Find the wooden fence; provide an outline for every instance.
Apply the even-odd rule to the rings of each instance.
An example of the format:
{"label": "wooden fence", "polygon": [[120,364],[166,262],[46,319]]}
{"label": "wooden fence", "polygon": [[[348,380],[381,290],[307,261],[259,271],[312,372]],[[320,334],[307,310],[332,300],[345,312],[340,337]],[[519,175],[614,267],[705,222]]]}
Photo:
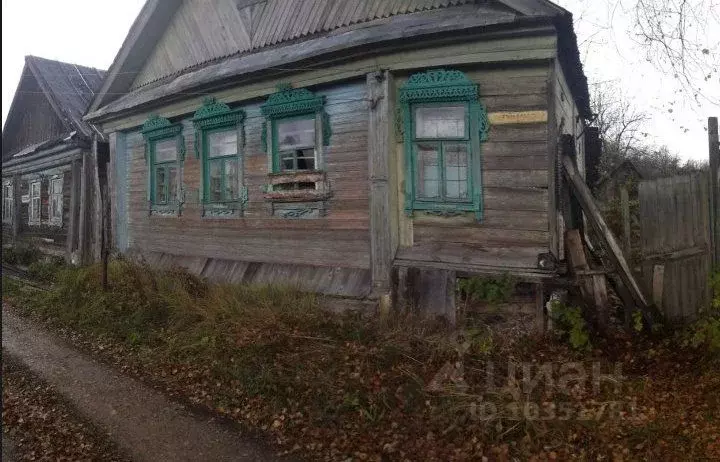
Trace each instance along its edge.
{"label": "wooden fence", "polygon": [[639,190],[642,260],[642,280],[652,301],[669,320],[688,321],[695,319],[699,313],[709,308],[711,297],[709,279],[713,267],[720,269],[720,143],[718,139],[718,119],[712,116],[708,121],[709,159],[709,170],[702,173],[640,182]]}
{"label": "wooden fence", "polygon": [[709,276],[712,264],[709,180],[706,172],[692,175],[671,177],[641,182],[639,188],[643,282],[653,302],[669,320],[684,321],[694,319],[698,312],[709,306]]}

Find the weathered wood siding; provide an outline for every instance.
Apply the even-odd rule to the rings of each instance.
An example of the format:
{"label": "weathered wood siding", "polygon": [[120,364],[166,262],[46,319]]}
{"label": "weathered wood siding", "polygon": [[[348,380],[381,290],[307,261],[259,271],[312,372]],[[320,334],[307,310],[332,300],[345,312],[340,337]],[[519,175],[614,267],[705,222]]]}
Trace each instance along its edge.
{"label": "weathered wood siding", "polygon": [[16,107],[22,107],[26,109],[22,111],[14,111],[4,127],[2,152],[4,160],[8,156],[20,151],[25,147],[60,136],[66,131],[65,125],[57,116],[49,101],[43,93],[34,76],[28,73],[23,78],[17,90],[18,94],[14,103]]}
{"label": "weathered wood siding", "polygon": [[150,82],[211,60],[256,49],[313,34],[331,31],[341,27],[396,15],[469,3],[474,0],[406,0],[400,3],[382,0],[215,0],[185,0],[174,15],[173,19],[134,82],[133,89]]}
{"label": "weathered wood siding", "polygon": [[[547,124],[545,120],[533,123],[513,123],[491,124],[488,140],[481,144],[483,216],[482,223],[477,223],[472,216],[451,218],[431,217],[417,211],[414,218],[406,220],[404,247],[400,254],[403,259],[433,260],[440,262],[464,262],[482,265],[505,265],[512,267],[535,267],[538,253],[547,252],[549,241],[548,218],[548,165]],[[502,118],[495,115],[504,112],[547,111],[548,65],[533,65],[503,68],[497,66],[468,69],[463,69],[468,77],[479,84],[482,103],[486,106],[491,120]],[[502,260],[491,252],[482,257],[483,253],[492,249],[511,249]],[[405,156],[402,145],[398,144],[398,155]],[[398,88],[406,79],[398,78]]]}
{"label": "weathered wood siding", "polygon": [[710,230],[709,191],[709,180],[707,174],[696,174],[640,182],[639,189],[643,280],[648,294],[653,294],[653,301],[669,320],[690,321],[710,308],[711,291],[709,280],[712,264]]}
{"label": "weathered wood siding", "polygon": [[[128,166],[126,187],[119,183],[116,195],[127,197],[127,248],[147,255],[151,252],[236,261],[365,269],[369,268],[367,126],[366,86],[364,80],[315,90],[319,95],[324,95],[332,129],[330,144],[324,151],[326,170],[333,194],[328,204],[327,216],[322,218],[294,220],[271,217],[262,189],[267,182],[268,158],[261,144],[261,128],[263,120],[260,111],[261,99],[241,106],[246,114],[245,123],[244,177],[249,193],[249,203],[243,218],[226,219],[202,218],[199,203],[201,164],[194,154],[194,128],[189,121],[190,113],[183,121],[186,150],[183,181],[186,192],[186,201],[181,217],[148,216],[147,191],[147,166],[144,156],[144,140],[138,130],[125,133],[125,153],[118,143],[113,152],[120,171],[123,157],[127,155]],[[123,211],[120,205],[116,212],[119,216]],[[118,236],[123,240],[122,231],[116,237],[116,245]]]}

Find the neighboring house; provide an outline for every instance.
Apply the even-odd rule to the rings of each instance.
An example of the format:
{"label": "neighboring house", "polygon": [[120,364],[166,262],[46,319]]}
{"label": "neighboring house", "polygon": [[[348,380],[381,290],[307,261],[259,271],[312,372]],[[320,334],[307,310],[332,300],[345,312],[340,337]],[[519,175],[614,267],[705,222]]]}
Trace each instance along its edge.
{"label": "neighboring house", "polygon": [[562,133],[574,135],[580,164],[583,160],[585,120],[590,116],[587,82],[581,68],[571,14],[545,0],[412,0],[401,2],[370,0],[149,0],[133,25],[85,119],[109,136],[113,241],[118,251],[140,255],[157,264],[179,264],[212,279],[236,282],[295,283],[308,290],[351,297],[387,297],[398,276],[403,286],[409,268],[446,281],[446,275],[511,273],[522,279],[539,283],[557,277],[554,265],[540,263],[563,258],[558,139]]}
{"label": "neighboring house", "polygon": [[648,177],[639,170],[635,163],[627,158],[618,165],[604,178],[599,182],[596,188],[596,197],[601,202],[606,203],[620,198],[620,190],[622,186],[628,187],[631,198],[637,198],[638,187],[641,180]]}
{"label": "neighboring house", "polygon": [[[79,260],[83,258],[82,249],[90,246],[88,236],[92,223],[91,203],[97,189],[90,161],[86,159],[93,151],[93,138],[99,134],[82,117],[96,92],[101,86],[105,72],[96,69],[27,55],[23,72],[2,132],[3,244],[24,241],[38,245],[48,252]],[[87,181],[82,181],[80,172],[86,172]]]}

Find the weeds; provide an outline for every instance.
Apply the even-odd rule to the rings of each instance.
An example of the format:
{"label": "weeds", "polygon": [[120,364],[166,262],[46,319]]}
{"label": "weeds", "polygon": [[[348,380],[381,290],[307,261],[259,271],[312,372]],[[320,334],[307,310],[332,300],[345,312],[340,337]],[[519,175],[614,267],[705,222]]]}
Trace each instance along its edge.
{"label": "weeds", "polygon": [[568,342],[573,349],[580,351],[588,351],[591,347],[590,336],[587,324],[582,314],[582,310],[578,307],[571,307],[555,301],[552,306],[551,312],[556,326],[562,338]]}
{"label": "weeds", "polygon": [[4,247],[2,253],[2,262],[11,265],[19,265],[28,266],[40,260],[43,255],[41,251],[35,246],[28,244],[19,244],[13,247]]}

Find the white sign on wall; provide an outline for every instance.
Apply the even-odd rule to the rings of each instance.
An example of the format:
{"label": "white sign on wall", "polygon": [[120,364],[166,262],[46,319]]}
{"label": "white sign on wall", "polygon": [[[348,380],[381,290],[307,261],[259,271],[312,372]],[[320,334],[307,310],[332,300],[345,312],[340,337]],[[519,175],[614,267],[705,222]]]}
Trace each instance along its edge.
{"label": "white sign on wall", "polygon": [[28,194],[26,194],[21,196],[21,203],[25,204],[30,202],[30,195]]}

